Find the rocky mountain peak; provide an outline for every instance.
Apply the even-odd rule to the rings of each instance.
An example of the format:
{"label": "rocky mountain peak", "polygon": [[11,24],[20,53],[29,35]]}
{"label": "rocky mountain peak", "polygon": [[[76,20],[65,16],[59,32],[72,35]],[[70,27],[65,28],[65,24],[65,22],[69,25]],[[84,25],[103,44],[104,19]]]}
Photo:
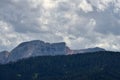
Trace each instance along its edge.
{"label": "rocky mountain peak", "polygon": [[9,57],[9,61],[16,61],[16,60],[30,57],[37,56],[53,55],[65,55],[67,53],[66,50],[66,43],[65,42],[55,43],[48,43],[43,41],[37,40],[32,40],[34,41],[24,42],[20,44],[15,48],[11,51],[11,55]]}
{"label": "rocky mountain peak", "polygon": [[0,63],[4,63],[8,62],[15,61],[26,58],[38,56],[47,56],[51,55],[49,56],[60,55],[67,55],[81,53],[95,52],[100,51],[105,51],[105,49],[97,47],[93,48],[82,49],[78,50],[73,50],[68,47],[67,47],[65,42],[54,43],[50,43],[39,40],[34,40],[32,41],[24,42],[20,44],[10,52],[6,51],[0,52]]}

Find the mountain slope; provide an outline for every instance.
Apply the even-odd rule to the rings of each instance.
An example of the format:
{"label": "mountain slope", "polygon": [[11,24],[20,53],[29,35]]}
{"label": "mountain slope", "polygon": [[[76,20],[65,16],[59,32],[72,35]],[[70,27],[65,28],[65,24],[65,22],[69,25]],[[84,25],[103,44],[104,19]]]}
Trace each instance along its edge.
{"label": "mountain slope", "polygon": [[[32,41],[24,42],[20,44],[10,52],[2,52],[0,54],[1,55],[0,58],[0,63],[6,63],[10,62],[15,61],[26,58],[38,56],[45,56],[52,55],[50,56],[61,55],[67,55],[81,53],[94,52],[101,51],[105,51],[105,49],[99,48],[98,47],[94,48],[83,49],[77,50],[73,50],[68,47],[67,47],[65,42],[55,43],[47,43],[43,41],[38,40],[34,40]],[[10,54],[7,54],[7,57],[4,56],[6,56],[6,53],[8,53]]]}
{"label": "mountain slope", "polygon": [[4,52],[0,52],[0,63],[4,64],[4,62],[5,64],[10,53],[7,51],[2,51]]}
{"label": "mountain slope", "polygon": [[15,61],[20,59],[27,58],[35,56],[39,56],[52,55],[65,55],[66,53],[66,44],[64,42],[58,43],[46,43],[42,41],[38,40],[33,40],[35,41],[31,41],[22,43],[15,48],[11,51],[11,56],[10,54],[8,60],[11,61]]}
{"label": "mountain slope", "polygon": [[106,51],[105,49],[97,47],[93,48],[90,48],[77,50],[76,51],[75,49],[73,54],[80,53],[84,53],[93,52]]}
{"label": "mountain slope", "polygon": [[119,64],[120,58],[120,53],[118,52],[109,52],[103,51],[105,52],[98,52],[82,54],[71,55],[53,56],[43,56],[37,57],[21,60],[15,63],[11,63],[4,65],[0,65],[0,80],[120,80],[120,62]]}

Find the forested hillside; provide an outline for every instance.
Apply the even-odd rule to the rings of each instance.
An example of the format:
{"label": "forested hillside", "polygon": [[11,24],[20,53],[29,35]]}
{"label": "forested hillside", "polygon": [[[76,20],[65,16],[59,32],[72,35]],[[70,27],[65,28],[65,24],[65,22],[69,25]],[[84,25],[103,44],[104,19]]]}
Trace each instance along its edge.
{"label": "forested hillside", "polygon": [[102,52],[98,52],[82,54],[71,55],[55,56],[43,56],[31,58],[26,59],[18,61],[18,62],[11,63],[3,65],[0,65],[0,80],[120,80],[120,53],[118,52],[111,52],[106,51]]}

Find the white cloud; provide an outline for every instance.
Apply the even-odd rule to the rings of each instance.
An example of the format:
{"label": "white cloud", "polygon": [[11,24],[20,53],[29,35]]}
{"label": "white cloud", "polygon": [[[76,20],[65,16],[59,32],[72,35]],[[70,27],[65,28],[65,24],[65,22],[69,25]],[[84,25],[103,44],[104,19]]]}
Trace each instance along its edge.
{"label": "white cloud", "polygon": [[86,0],[82,0],[79,5],[78,7],[82,9],[83,11],[87,13],[88,12],[94,11],[93,10],[92,5],[87,2]]}
{"label": "white cloud", "polygon": [[116,0],[88,0],[91,4],[92,5],[98,9],[98,11],[102,11],[106,10],[109,6],[114,4],[114,2],[116,6]]}
{"label": "white cloud", "polygon": [[117,36],[110,34],[106,36],[104,35],[102,35],[102,36],[98,38],[98,42],[99,41],[96,45],[97,46],[105,48],[109,50],[113,50],[113,49],[117,51],[119,51],[120,47],[119,40],[120,40],[120,36]]}
{"label": "white cloud", "polygon": [[119,28],[120,22],[120,14],[119,16],[120,10],[120,5],[119,7],[120,1],[118,0],[10,0],[1,0],[0,7],[0,39],[1,47],[0,45],[1,50],[5,49],[9,49],[9,50],[14,47],[19,43],[23,41],[38,39],[43,40],[49,42],[58,42],[65,41],[69,47],[76,49],[80,48],[93,47],[97,46],[105,48],[109,50],[119,50],[120,48],[120,43],[119,45],[120,36],[119,38],[120,32],[120,26]]}
{"label": "white cloud", "polygon": [[0,47],[1,45],[1,50],[6,50],[3,48],[6,48],[10,50],[11,48],[16,46],[17,45],[22,41],[25,40],[29,40],[29,39],[26,35],[22,34],[20,34],[14,31],[13,27],[9,24],[5,23],[4,21],[0,21],[0,45],[1,43]]}
{"label": "white cloud", "polygon": [[48,9],[56,7],[56,2],[58,1],[48,0],[43,0],[43,7],[46,9]]}

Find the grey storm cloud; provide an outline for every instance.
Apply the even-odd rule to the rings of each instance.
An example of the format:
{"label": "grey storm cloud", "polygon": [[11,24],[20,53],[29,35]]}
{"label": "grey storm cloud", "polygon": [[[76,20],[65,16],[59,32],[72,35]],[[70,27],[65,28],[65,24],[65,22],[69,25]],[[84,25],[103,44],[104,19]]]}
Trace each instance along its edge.
{"label": "grey storm cloud", "polygon": [[20,43],[24,41],[39,39],[42,40],[49,42],[58,42],[65,41],[69,47],[75,49],[92,47],[96,47],[96,46],[104,48],[110,50],[115,50],[119,51],[120,47],[120,42],[119,44],[120,36],[120,7],[120,1],[118,0],[0,0],[0,46],[1,50],[7,49],[11,51],[11,47],[14,47]]}

